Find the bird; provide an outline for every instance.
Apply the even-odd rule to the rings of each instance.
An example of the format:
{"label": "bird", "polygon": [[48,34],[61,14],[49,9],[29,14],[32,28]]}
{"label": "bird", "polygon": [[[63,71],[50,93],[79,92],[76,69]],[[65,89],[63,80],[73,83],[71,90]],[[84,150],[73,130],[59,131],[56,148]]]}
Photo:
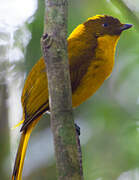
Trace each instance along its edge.
{"label": "bird", "polygon": [[[116,46],[122,32],[132,27],[132,24],[125,24],[121,23],[119,19],[108,15],[96,15],[89,18],[84,22],[76,27],[67,39],[69,68],[70,74],[72,94],[72,106],[73,108],[77,107],[84,102],[96,92],[107,78],[111,75],[114,66]],[[26,79],[22,93],[21,101],[23,110],[22,121],[18,124],[22,124],[21,130],[21,136],[18,149],[16,156],[14,167],[12,175],[12,180],[22,180],[22,171],[27,147],[30,135],[35,126],[38,122],[43,114],[47,111],[49,111],[49,104],[48,83],[48,79],[47,79],[45,62],[42,56],[33,67]]]}

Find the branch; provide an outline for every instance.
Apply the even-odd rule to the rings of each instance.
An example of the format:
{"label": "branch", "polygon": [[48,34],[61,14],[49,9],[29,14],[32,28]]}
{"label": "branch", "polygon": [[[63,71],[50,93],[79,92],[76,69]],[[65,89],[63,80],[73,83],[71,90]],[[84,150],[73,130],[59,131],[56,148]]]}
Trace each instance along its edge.
{"label": "branch", "polygon": [[67,0],[45,0],[45,5],[46,9],[45,16],[45,27],[44,31],[45,35],[43,36],[42,45],[43,53],[45,61],[47,67],[46,71],[47,71],[48,82],[49,92],[49,103],[51,114],[51,127],[53,132],[55,148],[56,159],[56,163],[58,174],[58,180],[82,180],[82,171],[80,165],[80,160],[78,152],[78,138],[76,134],[72,111],[72,100],[70,79],[67,53],[67,13],[68,5]]}
{"label": "branch", "polygon": [[134,13],[131,9],[129,9],[127,5],[121,0],[111,0],[111,1],[114,5],[118,7],[118,8],[123,14],[124,15],[127,17],[128,17],[128,19],[132,21],[136,28],[139,30],[139,19]]}

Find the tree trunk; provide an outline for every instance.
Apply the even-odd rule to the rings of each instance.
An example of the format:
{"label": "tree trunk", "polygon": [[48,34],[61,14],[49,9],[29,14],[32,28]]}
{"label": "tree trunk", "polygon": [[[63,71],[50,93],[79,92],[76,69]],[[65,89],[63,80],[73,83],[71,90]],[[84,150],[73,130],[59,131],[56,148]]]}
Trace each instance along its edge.
{"label": "tree trunk", "polygon": [[80,161],[75,128],[72,111],[72,100],[70,80],[67,52],[67,14],[68,4],[67,0],[45,0],[45,5],[46,9],[45,16],[45,26],[44,35],[42,40],[43,52],[47,68],[47,72],[49,92],[49,102],[51,114],[51,125],[53,133],[54,139],[56,159],[56,163],[58,174],[58,180],[79,180],[83,179],[82,175],[82,171],[80,167]]}

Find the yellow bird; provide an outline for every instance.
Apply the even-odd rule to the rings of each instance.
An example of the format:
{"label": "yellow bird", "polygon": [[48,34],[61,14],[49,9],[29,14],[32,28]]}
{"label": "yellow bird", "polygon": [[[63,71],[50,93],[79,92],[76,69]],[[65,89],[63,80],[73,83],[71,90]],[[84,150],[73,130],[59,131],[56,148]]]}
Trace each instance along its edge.
{"label": "yellow bird", "polygon": [[[116,46],[122,31],[123,31],[132,27],[132,24],[122,24],[118,19],[111,16],[103,15],[98,15],[93,17],[87,18],[89,19],[75,28],[68,38],[68,54],[70,73],[72,92],[72,106],[76,107],[85,101],[96,92],[103,83],[110,75],[112,71],[114,64],[114,59]],[[45,64],[43,56],[34,66],[30,72],[27,78],[23,89],[22,96],[21,100],[23,109],[23,120],[20,122],[23,123],[21,130],[21,137],[20,142],[17,153],[13,172],[12,176],[12,180],[21,180],[24,160],[27,146],[30,135],[34,127],[40,119],[44,112],[49,111],[48,85],[47,78],[45,70]]]}

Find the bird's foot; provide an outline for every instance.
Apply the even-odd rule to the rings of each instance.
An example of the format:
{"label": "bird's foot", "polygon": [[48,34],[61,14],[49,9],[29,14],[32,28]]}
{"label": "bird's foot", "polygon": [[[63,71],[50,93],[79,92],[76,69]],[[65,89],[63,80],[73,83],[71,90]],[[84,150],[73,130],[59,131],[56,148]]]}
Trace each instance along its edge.
{"label": "bird's foot", "polygon": [[76,124],[75,123],[76,132],[78,135],[79,137],[80,135],[80,127]]}

